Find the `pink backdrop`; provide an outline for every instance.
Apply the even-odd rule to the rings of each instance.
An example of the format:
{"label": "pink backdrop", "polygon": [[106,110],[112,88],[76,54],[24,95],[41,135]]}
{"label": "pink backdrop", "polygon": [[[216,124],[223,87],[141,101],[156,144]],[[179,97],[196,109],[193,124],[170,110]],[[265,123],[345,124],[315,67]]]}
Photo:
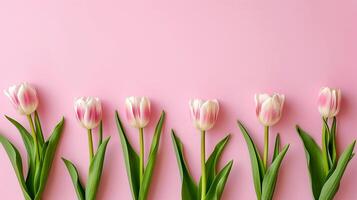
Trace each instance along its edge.
{"label": "pink backdrop", "polygon": [[[145,95],[151,98],[154,111],[153,116],[156,121],[162,108],[166,110],[167,116],[149,199],[153,200],[180,199],[180,178],[169,130],[173,127],[184,143],[188,163],[195,179],[199,178],[199,135],[192,124],[189,114],[188,101],[191,97],[218,98],[221,104],[221,110],[217,124],[207,136],[207,152],[211,152],[214,145],[229,131],[233,136],[223,155],[221,166],[230,159],[234,159],[234,165],[225,190],[223,199],[232,200],[242,199],[249,200],[255,199],[248,152],[242,136],[236,125],[236,119],[242,119],[261,148],[263,137],[263,130],[256,119],[253,96],[257,92],[278,92],[286,94],[286,105],[281,122],[273,128],[271,132],[281,132],[283,143],[290,143],[291,147],[283,163],[278,183],[275,199],[305,200],[312,199],[303,147],[294,128],[296,122],[312,133],[316,139],[320,140],[321,121],[316,107],[316,95],[321,86],[340,87],[343,94],[343,104],[339,119],[338,143],[341,149],[357,137],[357,93],[356,89],[357,57],[357,28],[356,23],[357,3],[353,0],[340,1],[306,0],[222,0],[218,1],[188,0],[171,1],[163,0],[146,1],[142,0],[63,0],[59,1],[29,0],[3,0],[0,4],[0,88],[4,89],[13,84],[26,80],[36,86],[41,100],[39,110],[47,135],[63,114],[66,119],[64,132],[44,196],[47,200],[76,200],[71,180],[60,157],[63,156],[71,160],[78,166],[82,177],[87,176],[88,158],[86,134],[76,121],[73,109],[73,101],[75,97],[86,95],[98,96],[103,100],[104,112],[105,135],[113,137],[108,146],[103,178],[97,199],[113,200],[118,199],[131,199],[120,143],[114,120],[114,110],[118,108],[122,117],[125,97],[131,95]],[[0,147],[0,194],[7,199],[22,199],[21,191],[5,151]],[[346,171],[336,200],[356,200],[357,161],[355,157]],[[2,117],[0,121],[0,132],[8,137],[24,152],[21,139],[15,128]],[[26,119],[16,113],[4,95],[0,95],[0,113],[9,115],[26,124]],[[146,137],[146,153],[155,122],[151,122]],[[131,140],[138,143],[136,130],[127,127]]]}

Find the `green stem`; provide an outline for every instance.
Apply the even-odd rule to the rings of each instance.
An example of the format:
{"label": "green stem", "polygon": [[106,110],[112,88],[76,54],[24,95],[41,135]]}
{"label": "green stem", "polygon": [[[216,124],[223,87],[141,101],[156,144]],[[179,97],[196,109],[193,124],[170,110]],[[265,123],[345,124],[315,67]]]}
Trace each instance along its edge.
{"label": "green stem", "polygon": [[[329,170],[329,164],[327,150],[327,146],[328,136],[326,128],[324,124],[323,123],[322,134],[322,146],[323,162],[323,166],[325,174],[326,175],[328,174]],[[326,122],[327,124],[327,120],[326,118]],[[323,120],[325,120],[324,118]]]}
{"label": "green stem", "polygon": [[205,131],[202,131],[201,134],[201,166],[202,180],[201,178],[202,183],[201,200],[205,200],[206,196],[206,183],[207,185],[206,176],[206,169],[205,160],[206,162],[205,153]]}
{"label": "green stem", "polygon": [[93,152],[93,144],[92,133],[92,129],[87,129],[88,138],[89,154],[90,158],[90,162],[92,161],[94,153]]}
{"label": "green stem", "polygon": [[143,132],[143,128],[139,128],[140,145],[140,183],[142,183],[144,172],[144,143]]}
{"label": "green stem", "polygon": [[267,169],[268,164],[269,148],[269,126],[265,126],[264,133],[264,155],[263,160],[264,168]]}
{"label": "green stem", "polygon": [[27,114],[27,118],[29,122],[31,130],[32,136],[34,140],[35,150],[36,163],[39,163],[40,161],[39,152],[40,154],[39,149],[39,147],[37,137],[37,135],[35,131],[34,124],[30,113],[28,116]]}

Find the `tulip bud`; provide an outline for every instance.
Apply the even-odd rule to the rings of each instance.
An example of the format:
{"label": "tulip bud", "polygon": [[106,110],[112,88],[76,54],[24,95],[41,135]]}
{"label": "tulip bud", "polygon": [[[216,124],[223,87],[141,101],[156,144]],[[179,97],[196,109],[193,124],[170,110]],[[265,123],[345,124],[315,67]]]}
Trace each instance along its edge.
{"label": "tulip bud", "polygon": [[4,92],[7,97],[8,97],[15,108],[20,114],[25,115],[29,115],[34,112],[37,108],[39,103],[36,91],[32,86],[26,83],[22,83],[18,85],[14,85],[10,87],[6,90]]}
{"label": "tulip bud", "polygon": [[276,94],[275,94],[271,96],[267,94],[256,94],[255,96],[256,108],[256,114],[260,122],[265,126],[270,126],[274,125],[280,120],[282,113],[285,97],[284,95]]}
{"label": "tulip bud", "polygon": [[129,123],[132,127],[139,128],[143,128],[148,124],[150,120],[151,110],[150,100],[146,97],[135,97],[131,96],[131,97],[126,98],[125,105],[126,103],[126,116]]}
{"label": "tulip bud", "polygon": [[338,113],[340,109],[341,95],[341,91],[338,89],[331,89],[327,87],[325,87],[320,90],[320,91],[318,99],[318,109],[322,117],[326,118],[330,118],[336,116]]}
{"label": "tulip bud", "polygon": [[217,100],[212,100],[204,101],[200,99],[193,99],[195,100],[190,100],[189,104],[192,118],[197,129],[201,130],[202,131],[206,131],[212,128],[217,120],[218,115],[219,111],[219,104]]}
{"label": "tulip bud", "polygon": [[74,104],[74,108],[76,113],[76,116],[78,120],[84,128],[88,129],[92,129],[98,126],[102,118],[102,111],[101,102],[99,98],[91,97],[81,97],[76,100]]}

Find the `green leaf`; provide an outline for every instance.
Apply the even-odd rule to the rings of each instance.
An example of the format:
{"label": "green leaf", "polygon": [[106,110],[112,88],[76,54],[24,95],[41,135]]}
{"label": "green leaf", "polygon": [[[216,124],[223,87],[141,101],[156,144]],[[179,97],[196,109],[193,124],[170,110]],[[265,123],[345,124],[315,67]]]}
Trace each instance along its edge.
{"label": "green leaf", "polygon": [[37,190],[35,198],[35,200],[40,200],[46,184],[48,177],[52,164],[57,147],[63,128],[64,122],[64,118],[62,118],[60,122],[57,124],[48,140],[48,144],[45,152],[41,168],[41,172],[38,190]]}
{"label": "green leaf", "polygon": [[335,170],[329,178],[325,183],[321,191],[320,195],[319,200],[332,200],[337,192],[340,184],[340,182],[347,166],[353,153],[354,148],[356,141],[355,141],[351,144],[350,144],[342,154],[338,162]]}
{"label": "green leaf", "polygon": [[35,129],[37,136],[40,147],[42,147],[45,142],[42,130],[42,127],[40,121],[39,116],[36,110],[34,114],[34,119]]}
{"label": "green leaf", "polygon": [[105,156],[106,148],[108,143],[110,139],[110,137],[109,137],[101,144],[91,162],[89,170],[89,174],[87,182],[87,184],[85,192],[85,199],[88,200],[94,200],[96,199],[96,195],[100,181],[102,173]]}
{"label": "green leaf", "polygon": [[274,161],[279,154],[280,152],[280,142],[281,144],[280,140],[280,136],[278,133],[275,140],[274,150],[273,157],[272,161],[274,162]]}
{"label": "green leaf", "polygon": [[219,200],[221,197],[226,183],[231,170],[233,164],[233,160],[231,160],[217,175],[213,181],[209,190],[206,196],[206,200]]}
{"label": "green leaf", "polygon": [[[220,141],[215,147],[213,151],[206,162],[206,169],[207,185],[207,190],[206,192],[210,189],[211,185],[214,180],[216,176],[217,164],[224,149],[230,138],[230,135],[228,135]],[[202,196],[201,195],[201,178],[199,183],[198,190],[198,197]]]}
{"label": "green leaf", "polygon": [[265,172],[262,160],[256,146],[253,141],[246,129],[241,122],[238,121],[238,124],[243,135],[246,141],[248,148],[248,149],[250,156],[252,169],[254,184],[257,197],[258,200],[262,199],[261,198],[262,184],[262,182]]}
{"label": "green leaf", "polygon": [[99,147],[102,143],[103,137],[103,124],[101,119],[99,126],[99,136],[98,147],[97,148],[99,148]]}
{"label": "green leaf", "polygon": [[332,164],[336,164],[337,160],[337,156],[336,137],[336,128],[337,126],[336,117],[334,117],[331,129],[330,130],[330,139],[328,147],[330,157],[331,157]]}
{"label": "green leaf", "polygon": [[275,189],[277,179],[281,163],[289,147],[289,145],[286,145],[283,149],[278,155],[271,165],[268,169],[264,177],[262,185],[262,200],[272,200]]}
{"label": "green leaf", "polygon": [[180,174],[182,181],[182,187],[181,192],[182,200],[197,200],[197,186],[192,177],[190,174],[185,161],[183,153],[183,145],[179,138],[175,135],[174,131],[172,129],[172,139],[175,152],[179,168]]}
{"label": "green leaf", "polygon": [[81,184],[79,175],[77,170],[73,163],[70,162],[70,161],[63,158],[62,159],[66,166],[70,175],[76,192],[78,199],[79,200],[85,200],[84,191],[82,184]]}
{"label": "green leaf", "polygon": [[216,175],[217,164],[224,149],[224,148],[229,140],[230,139],[230,135],[228,135],[218,143],[210,156],[206,162],[207,186],[208,190],[211,186],[211,185],[213,182]]}
{"label": "green leaf", "polygon": [[155,129],[155,131],[152,142],[149,155],[148,160],[143,177],[143,180],[140,187],[139,198],[137,199],[142,200],[146,200],[151,181],[152,175],[156,160],[157,154],[158,151],[160,138],[165,117],[165,112],[163,111]]}
{"label": "green leaf", "polygon": [[323,158],[321,149],[317,144],[314,139],[310,136],[298,126],[296,128],[302,141],[304,145],[307,164],[310,174],[310,178],[313,195],[315,200],[319,198],[321,190],[324,184],[326,176],[325,176],[323,164]]}
{"label": "green leaf", "polygon": [[7,153],[13,167],[19,183],[21,187],[23,194],[26,200],[32,200],[32,199],[28,191],[25,181],[23,173],[23,169],[21,156],[15,146],[7,139],[4,136],[0,135],[0,141],[2,144],[4,148]]}
{"label": "green leaf", "polygon": [[127,174],[131,188],[132,195],[134,200],[137,200],[139,195],[140,186],[139,165],[139,157],[137,153],[134,150],[127,138],[125,132],[124,128],[118,114],[117,110],[115,114],[116,118],[116,122],[121,142],[127,173]]}

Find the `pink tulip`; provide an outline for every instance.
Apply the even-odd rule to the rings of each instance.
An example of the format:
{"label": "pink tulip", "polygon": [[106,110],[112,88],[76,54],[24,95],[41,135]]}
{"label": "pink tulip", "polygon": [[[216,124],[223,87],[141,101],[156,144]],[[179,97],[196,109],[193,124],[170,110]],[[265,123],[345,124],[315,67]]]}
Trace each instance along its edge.
{"label": "pink tulip", "polygon": [[143,128],[148,124],[150,120],[151,110],[150,100],[146,97],[135,97],[131,96],[133,97],[128,97],[125,102],[126,106],[126,116],[129,123],[132,127],[139,128]]}
{"label": "pink tulip", "polygon": [[218,115],[219,111],[219,104],[217,100],[210,100],[204,101],[200,99],[193,99],[195,100],[190,100],[189,104],[192,118],[197,129],[201,130],[202,131],[206,131],[212,128],[217,120]]}
{"label": "pink tulip", "polygon": [[271,126],[276,124],[280,119],[282,115],[283,105],[284,105],[285,97],[284,95],[276,94],[275,94],[271,96],[267,94],[256,94],[255,96],[256,108],[256,114],[261,123],[265,126]]}
{"label": "pink tulip", "polygon": [[320,91],[318,99],[318,109],[322,117],[326,118],[330,118],[336,116],[338,113],[340,109],[341,95],[341,91],[338,89],[331,89],[327,87],[325,87],[320,90]]}
{"label": "pink tulip", "polygon": [[91,97],[82,97],[80,98],[79,98],[75,101],[74,106],[77,118],[83,127],[89,130],[94,128],[97,127],[100,122],[102,118],[102,111],[101,102],[99,98]]}
{"label": "pink tulip", "polygon": [[26,83],[22,83],[18,85],[14,85],[10,87],[6,90],[4,92],[7,97],[8,97],[15,108],[20,114],[25,115],[29,115],[35,111],[37,109],[39,101],[37,95],[36,90],[30,85]]}

